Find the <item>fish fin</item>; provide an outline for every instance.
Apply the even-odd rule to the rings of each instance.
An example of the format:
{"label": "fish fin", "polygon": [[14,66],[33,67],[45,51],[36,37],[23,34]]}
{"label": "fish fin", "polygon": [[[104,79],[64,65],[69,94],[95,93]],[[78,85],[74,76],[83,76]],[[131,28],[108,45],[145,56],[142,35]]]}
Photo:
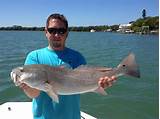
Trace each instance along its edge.
{"label": "fish fin", "polygon": [[82,65],[84,64],[81,65],[74,69],[75,70],[87,70],[88,68],[88,66],[86,65]]}
{"label": "fish fin", "polygon": [[75,69],[73,70],[84,71],[88,71],[88,69],[91,70],[102,72],[111,71],[112,69],[113,68],[101,67],[97,67],[85,65],[81,65]]}
{"label": "fish fin", "polygon": [[103,95],[107,95],[106,91],[103,89],[105,88],[99,87],[95,90],[94,91],[94,92],[99,93]]}
{"label": "fish fin", "polygon": [[46,84],[45,84],[48,91],[46,91],[49,96],[57,103],[59,103],[59,99],[57,94],[53,89],[51,85],[47,82]]}
{"label": "fish fin", "polygon": [[63,68],[67,69],[71,69],[72,67],[67,63],[65,63],[58,66],[58,67],[63,69]]}
{"label": "fish fin", "polygon": [[97,68],[96,71],[105,72],[107,71],[111,71],[112,69],[113,68],[101,67],[99,68]]}
{"label": "fish fin", "polygon": [[57,103],[59,103],[59,98],[57,94],[55,93],[57,92],[52,91],[48,91],[47,94]]}
{"label": "fish fin", "polygon": [[130,76],[140,78],[140,71],[135,59],[135,55],[132,53],[130,53],[127,57],[123,59],[123,61],[119,64],[117,68],[124,70],[123,69],[125,70],[125,74]]}

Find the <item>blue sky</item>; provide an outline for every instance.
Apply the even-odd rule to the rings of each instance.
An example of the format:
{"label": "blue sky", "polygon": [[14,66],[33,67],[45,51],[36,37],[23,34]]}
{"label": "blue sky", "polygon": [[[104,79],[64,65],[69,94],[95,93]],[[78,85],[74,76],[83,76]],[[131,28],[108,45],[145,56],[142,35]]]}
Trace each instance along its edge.
{"label": "blue sky", "polygon": [[0,26],[10,26],[14,25],[31,26],[45,26],[45,23],[48,16],[52,13],[60,13],[64,14],[67,18],[69,22],[69,26],[79,26],[100,25],[110,25],[126,23],[137,19],[141,17],[142,15],[142,10],[145,8],[147,12],[147,16],[159,16],[159,1],[157,0],[1,0],[0,3]]}

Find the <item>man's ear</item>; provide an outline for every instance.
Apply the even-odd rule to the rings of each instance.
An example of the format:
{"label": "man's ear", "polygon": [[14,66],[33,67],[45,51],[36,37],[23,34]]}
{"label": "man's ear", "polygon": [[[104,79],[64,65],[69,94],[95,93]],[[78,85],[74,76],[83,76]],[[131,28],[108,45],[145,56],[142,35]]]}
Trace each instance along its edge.
{"label": "man's ear", "polygon": [[47,32],[48,32],[46,27],[45,26],[44,33],[47,38]]}
{"label": "man's ear", "polygon": [[48,32],[46,27],[45,26],[44,33],[47,39],[47,32]]}
{"label": "man's ear", "polygon": [[45,34],[47,34],[47,30],[46,26],[44,30]]}

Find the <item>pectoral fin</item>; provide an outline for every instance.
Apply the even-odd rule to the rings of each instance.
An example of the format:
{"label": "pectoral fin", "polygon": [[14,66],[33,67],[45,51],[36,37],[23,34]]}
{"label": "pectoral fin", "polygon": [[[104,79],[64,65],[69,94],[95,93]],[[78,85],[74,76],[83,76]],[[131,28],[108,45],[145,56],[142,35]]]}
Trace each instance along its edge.
{"label": "pectoral fin", "polygon": [[105,88],[99,87],[93,92],[99,93],[103,95],[107,95],[107,94],[104,89]]}

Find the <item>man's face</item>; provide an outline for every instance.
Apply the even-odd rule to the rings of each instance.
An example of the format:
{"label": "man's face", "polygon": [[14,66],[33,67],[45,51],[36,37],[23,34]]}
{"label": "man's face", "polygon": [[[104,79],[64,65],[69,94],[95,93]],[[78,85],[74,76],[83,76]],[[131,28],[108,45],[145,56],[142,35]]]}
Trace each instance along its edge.
{"label": "man's face", "polygon": [[49,45],[49,48],[55,50],[63,50],[65,46],[65,41],[67,37],[68,33],[67,29],[66,29],[65,25],[61,20],[57,19],[51,19],[49,22],[48,28],[45,28],[46,37],[47,37]]}

